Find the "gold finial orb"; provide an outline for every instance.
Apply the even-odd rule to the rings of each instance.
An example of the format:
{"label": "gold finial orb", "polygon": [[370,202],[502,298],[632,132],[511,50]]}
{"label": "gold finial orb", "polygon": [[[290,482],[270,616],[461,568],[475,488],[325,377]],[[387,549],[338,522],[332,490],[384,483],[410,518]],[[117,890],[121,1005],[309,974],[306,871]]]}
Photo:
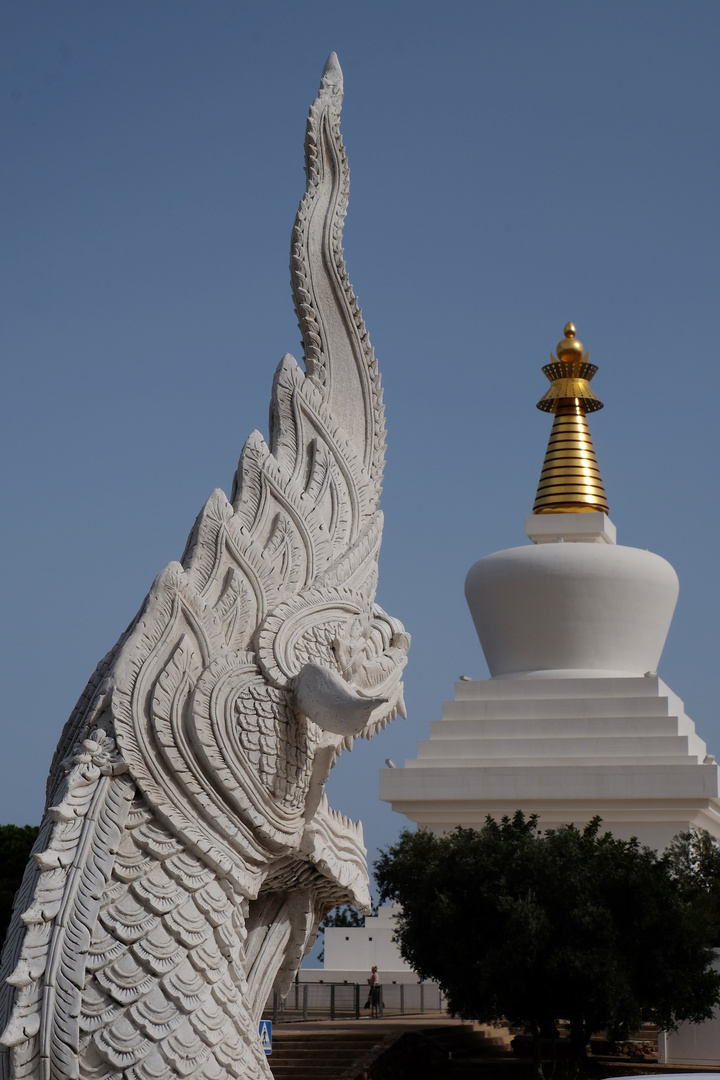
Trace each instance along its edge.
{"label": "gold finial orb", "polygon": [[571,322],[567,322],[564,328],[564,333],[565,337],[558,343],[556,352],[559,360],[568,359],[581,359],[584,353],[584,345],[575,337],[576,331],[576,326]]}

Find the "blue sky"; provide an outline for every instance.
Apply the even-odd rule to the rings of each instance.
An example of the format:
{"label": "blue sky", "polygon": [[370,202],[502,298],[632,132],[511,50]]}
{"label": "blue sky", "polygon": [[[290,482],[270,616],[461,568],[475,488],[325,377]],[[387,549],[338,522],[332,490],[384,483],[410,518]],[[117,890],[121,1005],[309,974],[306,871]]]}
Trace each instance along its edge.
{"label": "blue sky", "polygon": [[130,621],[159,569],[180,554],[195,516],[214,486],[228,491],[242,443],[254,426],[265,431],[272,372],[285,350],[301,355],[287,271],[290,230],[304,184],[302,150],[305,117],[328,53],[337,50],[345,75],[344,135],[353,175],[345,244],[347,263],[384,375],[389,432],[379,602],[414,635],[406,682],[409,717],[341,759],[327,788],[332,804],[365,822],[369,851],[394,840],[404,821],[377,801],[377,773],[385,758],[410,758],[459,674],[487,675],[463,595],[464,574],[481,555],[523,542],[551,422],[534,407],[547,385],[541,369],[570,318],[599,370],[593,385],[606,408],[589,420],[619,542],[657,551],[677,567],[682,592],[659,674],[682,698],[712,752],[720,753],[715,676],[718,660],[718,251],[720,6],[715,2],[527,2],[300,2],[5,0],[0,5],[2,304],[2,703],[0,821],[38,822],[45,777],[58,734],[95,665]]}

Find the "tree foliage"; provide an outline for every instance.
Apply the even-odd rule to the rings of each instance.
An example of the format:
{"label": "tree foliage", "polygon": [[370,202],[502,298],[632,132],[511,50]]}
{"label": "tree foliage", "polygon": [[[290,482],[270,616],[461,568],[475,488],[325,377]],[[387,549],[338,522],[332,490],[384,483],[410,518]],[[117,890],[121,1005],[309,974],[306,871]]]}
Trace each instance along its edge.
{"label": "tree foliage", "polygon": [[720,845],[706,830],[693,830],[678,834],[671,843],[663,857],[671,874],[694,901],[711,927],[712,941],[715,948],[720,948]]}
{"label": "tree foliage", "polygon": [[481,831],[459,828],[442,838],[425,831],[403,832],[397,844],[382,853],[374,871],[383,899],[392,898],[402,906],[397,932],[401,953],[421,978],[438,980],[454,1014],[490,1023],[505,1018],[513,1024],[523,1024],[534,1035],[539,1066],[540,1033],[560,1020],[569,1021],[575,1060],[579,1062],[592,1032],[607,1029],[622,1038],[649,1021],[671,1030],[681,1020],[707,1020],[720,997],[720,976],[711,969],[714,926],[709,905],[700,902],[707,891],[691,873],[679,874],[680,854],[674,864],[632,841],[623,841],[601,831],[598,817],[582,831],[571,825],[539,833],[536,819],[519,813],[498,823],[489,817]]}
{"label": "tree foliage", "polygon": [[11,917],[14,897],[21,883],[31,850],[39,831],[37,826],[20,826],[9,824],[0,826],[0,947],[4,941]]}

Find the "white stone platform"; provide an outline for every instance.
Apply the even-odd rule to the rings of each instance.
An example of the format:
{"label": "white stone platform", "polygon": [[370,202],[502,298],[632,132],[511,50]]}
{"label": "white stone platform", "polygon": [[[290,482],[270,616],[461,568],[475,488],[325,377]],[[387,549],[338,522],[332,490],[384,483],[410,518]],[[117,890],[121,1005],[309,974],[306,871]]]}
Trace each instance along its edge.
{"label": "white stone platform", "polygon": [[456,682],[454,701],[444,703],[441,720],[431,723],[430,738],[418,744],[418,758],[406,761],[404,768],[381,770],[380,797],[397,811],[430,830],[441,833],[460,825],[481,827],[488,813],[496,818],[520,810],[539,813],[541,829],[572,821],[581,827],[597,813],[612,833],[625,839],[633,835],[652,848],[663,849],[675,835],[692,824],[720,837],[720,771],[684,710],[683,702],[656,676],[618,678],[515,678]]}

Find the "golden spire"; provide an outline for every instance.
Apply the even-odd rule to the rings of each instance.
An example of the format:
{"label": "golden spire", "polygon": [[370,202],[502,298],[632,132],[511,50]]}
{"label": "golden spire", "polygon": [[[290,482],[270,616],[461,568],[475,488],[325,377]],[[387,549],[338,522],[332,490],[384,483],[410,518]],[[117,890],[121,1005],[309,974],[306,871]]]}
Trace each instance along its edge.
{"label": "golden spire", "polygon": [[588,362],[588,354],[583,352],[583,345],[576,337],[576,328],[571,322],[564,327],[564,337],[557,347],[557,360],[551,353],[551,362],[542,369],[552,384],[536,408],[555,414],[533,510],[534,514],[602,511],[609,514],[607,501],[585,416],[603,407],[589,385],[598,368]]}

